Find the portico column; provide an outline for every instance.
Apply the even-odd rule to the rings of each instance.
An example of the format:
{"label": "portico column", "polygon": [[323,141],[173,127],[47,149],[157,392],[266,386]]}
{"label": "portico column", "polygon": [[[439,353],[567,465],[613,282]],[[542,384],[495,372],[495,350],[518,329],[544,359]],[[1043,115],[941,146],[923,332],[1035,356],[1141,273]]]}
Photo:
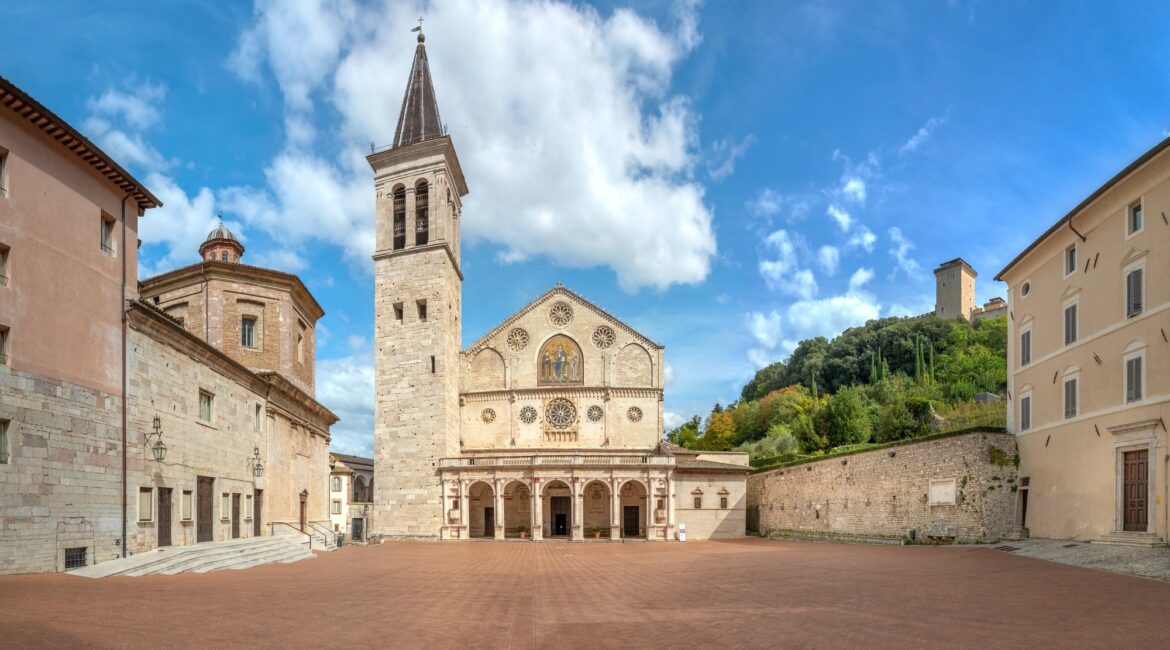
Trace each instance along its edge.
{"label": "portico column", "polygon": [[503,482],[497,479],[494,484],[494,539],[500,541],[505,540],[505,520],[504,505]]}
{"label": "portico column", "polygon": [[532,484],[532,490],[531,492],[533,501],[532,514],[532,538],[535,542],[543,539],[542,522],[543,524],[541,487],[539,478],[534,478]]}
{"label": "portico column", "polygon": [[651,528],[654,524],[654,514],[653,509],[654,501],[653,480],[648,477],[647,482],[648,489],[647,490],[646,505],[647,509],[646,516],[646,536],[647,540],[651,539]]}
{"label": "portico column", "polygon": [[675,491],[676,487],[673,473],[667,473],[667,501],[668,535],[677,531],[676,513],[675,508],[676,495]]}
{"label": "portico column", "polygon": [[610,518],[611,540],[621,540],[621,512],[619,486],[619,480],[611,479],[611,509]]}
{"label": "portico column", "polygon": [[571,538],[574,541],[583,541],[583,535],[581,514],[583,502],[583,493],[581,489],[579,478],[574,477],[571,481],[571,489],[572,495],[571,502],[572,506],[571,519],[572,523]]}
{"label": "portico column", "polygon": [[459,498],[460,508],[459,538],[464,539],[469,539],[469,506],[468,481],[464,480],[459,480],[460,490],[460,494]]}

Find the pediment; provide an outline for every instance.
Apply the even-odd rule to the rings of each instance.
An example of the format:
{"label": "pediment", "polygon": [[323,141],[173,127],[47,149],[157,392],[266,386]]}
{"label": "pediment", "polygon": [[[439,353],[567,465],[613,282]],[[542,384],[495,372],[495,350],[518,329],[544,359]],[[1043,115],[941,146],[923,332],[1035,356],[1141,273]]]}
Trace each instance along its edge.
{"label": "pediment", "polygon": [[1140,249],[1136,247],[1132,247],[1121,260],[1120,266],[1124,268],[1140,260],[1149,254],[1149,249]]}

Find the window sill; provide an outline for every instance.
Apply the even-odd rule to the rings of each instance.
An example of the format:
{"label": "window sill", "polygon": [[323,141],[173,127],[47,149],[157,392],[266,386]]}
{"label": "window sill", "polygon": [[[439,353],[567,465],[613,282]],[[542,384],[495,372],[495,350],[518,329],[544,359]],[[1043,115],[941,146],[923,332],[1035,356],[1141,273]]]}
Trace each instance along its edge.
{"label": "window sill", "polygon": [[194,523],[192,519],[183,519],[178,522],[182,525],[191,525]]}

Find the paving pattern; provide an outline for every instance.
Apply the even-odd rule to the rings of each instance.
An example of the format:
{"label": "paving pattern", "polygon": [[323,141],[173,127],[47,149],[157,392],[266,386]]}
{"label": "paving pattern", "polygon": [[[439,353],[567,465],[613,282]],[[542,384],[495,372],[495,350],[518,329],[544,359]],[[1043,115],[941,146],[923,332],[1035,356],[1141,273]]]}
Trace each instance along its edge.
{"label": "paving pattern", "polygon": [[210,573],[91,580],[61,574],[0,577],[0,647],[232,648],[356,648],[867,647],[1163,647],[1170,635],[1170,583],[1047,562],[987,548],[871,546],[751,540],[676,544],[544,543],[391,543],[370,547],[347,547],[306,562]]}

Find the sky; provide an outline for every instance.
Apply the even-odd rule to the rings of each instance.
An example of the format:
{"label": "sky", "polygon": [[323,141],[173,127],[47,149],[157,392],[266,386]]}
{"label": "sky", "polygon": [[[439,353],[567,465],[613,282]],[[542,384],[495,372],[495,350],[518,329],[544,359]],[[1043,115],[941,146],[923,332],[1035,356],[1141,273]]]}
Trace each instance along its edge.
{"label": "sky", "polygon": [[652,0],[635,4],[511,0],[174,2],[13,2],[0,4],[0,73],[79,129],[145,183],[166,204],[141,220],[141,278],[199,261],[197,248],[220,215],[247,246],[244,262],[298,274],[327,311],[318,328],[317,399],[343,418],[333,429],[334,450],[370,455],[373,441],[373,184],[366,153],[392,140],[421,16],[441,115],[453,139],[471,191],[463,203],[463,344],[468,345],[559,281],[665,346],[667,427],[733,399],[758,368],[784,358],[804,337],[830,336],[876,317],[919,314],[934,309],[933,268],[961,256],[978,269],[977,300],[1004,294],[994,275],[1033,239],[1124,166],[1170,134],[1170,73],[1164,41],[1170,10],[1165,3],[922,1],[904,3]]}

